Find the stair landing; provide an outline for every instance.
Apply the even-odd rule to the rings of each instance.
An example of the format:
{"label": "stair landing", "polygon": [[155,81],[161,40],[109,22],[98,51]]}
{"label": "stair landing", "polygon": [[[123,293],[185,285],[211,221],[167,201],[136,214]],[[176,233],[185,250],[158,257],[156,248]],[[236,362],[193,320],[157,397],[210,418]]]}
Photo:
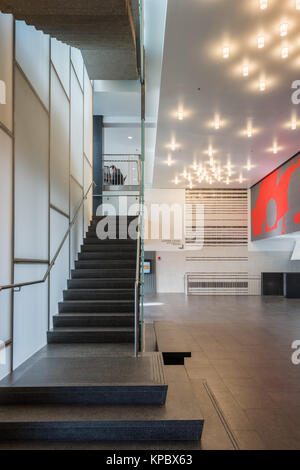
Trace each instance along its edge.
{"label": "stair landing", "polygon": [[54,357],[41,355],[26,366],[22,366],[13,373],[0,382],[0,405],[9,404],[125,404],[151,404],[164,405],[166,398],[167,386],[161,352],[143,353],[138,359],[121,353],[107,354],[91,357],[82,356],[74,357]]}
{"label": "stair landing", "polygon": [[195,400],[191,387],[188,382],[170,383],[168,395],[165,406],[136,406],[118,405],[114,406],[52,405],[29,405],[22,407],[13,405],[7,406],[0,406],[0,441],[73,441],[82,441],[86,442],[99,441],[171,441],[180,440],[187,441],[200,441],[203,425],[203,417]]}

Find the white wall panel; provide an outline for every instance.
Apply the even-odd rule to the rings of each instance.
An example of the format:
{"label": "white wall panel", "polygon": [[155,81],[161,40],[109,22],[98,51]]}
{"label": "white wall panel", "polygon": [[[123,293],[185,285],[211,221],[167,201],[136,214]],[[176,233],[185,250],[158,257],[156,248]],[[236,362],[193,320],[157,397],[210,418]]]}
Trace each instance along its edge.
{"label": "white wall panel", "polygon": [[0,104],[0,122],[6,126],[10,130],[12,130],[12,93],[13,85],[12,87],[13,64],[13,20],[12,16],[0,13],[0,77],[2,90],[1,91],[5,95],[1,97],[5,99],[5,104]]}
{"label": "white wall panel", "polygon": [[54,66],[62,84],[66,93],[69,97],[70,89],[70,47],[67,45],[51,37],[51,59]]}
{"label": "white wall panel", "polygon": [[[0,222],[0,285],[11,284],[12,248],[12,164],[13,160],[12,153],[12,140],[0,128]],[[0,340],[5,341],[11,339],[10,325],[11,317],[11,291],[2,291],[0,294]]]}
{"label": "white wall panel", "polygon": [[49,108],[49,55],[50,54],[49,47],[50,43],[49,36],[44,34],[33,27],[27,25],[22,21],[16,21],[16,59],[18,63],[47,109]]}
{"label": "white wall panel", "polygon": [[[14,368],[18,367],[24,361],[46,344],[46,333],[48,326],[48,282],[42,284],[25,287],[19,292],[14,293]],[[26,281],[37,280],[43,277],[48,265],[22,265],[15,265],[15,283]]]}
{"label": "white wall panel", "polygon": [[50,197],[51,203],[68,214],[69,212],[69,102],[65,94],[54,69],[52,67],[51,74],[51,104],[50,117],[51,121],[50,144]]}
{"label": "white wall panel", "polygon": [[93,108],[92,102],[93,100],[93,91],[92,86],[87,73],[86,68],[84,68],[84,152],[87,157],[91,163],[93,157],[92,153],[93,131],[93,114],[92,116]]}
{"label": "white wall panel", "polygon": [[17,68],[16,67],[15,113],[15,258],[48,259],[48,205],[49,201],[48,192],[49,137],[49,119],[48,115]]}
{"label": "white wall panel", "polygon": [[[83,207],[81,207],[75,223],[72,229],[71,236],[71,245],[70,249],[71,263],[71,269],[75,268],[74,267],[74,262],[76,258],[77,260],[77,255],[80,250],[80,246],[82,242],[83,238]],[[76,211],[79,206],[83,196],[83,190],[71,177],[70,182],[71,187],[70,196],[71,219],[72,219]]]}
{"label": "white wall panel", "polygon": [[4,358],[3,362],[2,359],[0,362],[0,380],[10,373],[11,356],[12,348],[13,347],[9,346],[5,349],[5,356],[4,356],[2,351],[1,359],[4,357]]}
{"label": "white wall panel", "polygon": [[80,50],[76,48],[71,48],[71,60],[82,89],[83,89],[83,79],[84,65],[82,55]]}
{"label": "white wall panel", "polygon": [[81,184],[83,184],[83,94],[77,79],[73,70],[71,72],[71,173],[77,180]]}
{"label": "white wall panel", "polygon": [[[65,243],[55,263],[50,275],[50,310],[51,328],[52,326],[52,316],[58,314],[58,302],[62,300],[63,295],[63,291],[67,286],[67,280],[69,277],[69,237],[65,242]],[[68,219],[56,211],[52,209],[50,211],[50,247],[51,259],[53,258],[64,236],[68,229],[69,222]]]}

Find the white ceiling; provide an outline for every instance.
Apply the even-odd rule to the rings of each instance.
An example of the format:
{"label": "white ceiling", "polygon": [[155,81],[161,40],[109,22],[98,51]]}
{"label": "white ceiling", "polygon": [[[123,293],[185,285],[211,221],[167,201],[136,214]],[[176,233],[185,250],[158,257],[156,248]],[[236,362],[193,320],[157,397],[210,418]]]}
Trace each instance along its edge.
{"label": "white ceiling", "polygon": [[[249,187],[300,150],[299,140],[300,118],[300,108],[291,103],[292,82],[300,78],[300,11],[296,11],[295,0],[269,0],[269,9],[262,11],[259,7],[259,0],[169,0],[167,14],[157,135],[153,186],[163,188],[176,187],[186,187],[188,183],[182,176],[184,169],[194,175],[191,165],[195,162],[210,167],[207,151],[210,146],[214,151],[215,166],[222,168],[223,182],[213,182],[212,187],[229,187],[225,183],[228,172],[224,167],[230,161],[232,165],[231,187]],[[279,29],[282,22],[289,22],[289,33],[286,39],[281,37]],[[289,126],[293,113],[298,111],[298,130],[292,130]],[[281,59],[281,48],[285,43],[289,45],[289,58]],[[258,49],[257,38],[262,32],[265,36],[265,48]],[[266,77],[267,89],[263,92],[259,90],[259,81],[262,76]],[[246,60],[249,64],[249,77],[242,77],[242,66]],[[220,115],[221,129],[215,130],[213,124],[216,113]],[[230,46],[230,57],[224,60],[222,51],[225,44]],[[246,131],[249,120],[253,122],[253,136],[249,138]],[[182,107],[185,120],[179,121],[175,113]],[[199,184],[195,178],[194,187],[211,187],[205,181]],[[275,141],[278,146],[278,154],[273,154],[272,148]],[[166,163],[169,154],[174,162],[170,167]],[[170,145],[173,141],[178,148],[171,152]],[[178,186],[173,183],[176,174],[180,180]],[[245,168],[250,160],[252,167],[250,171]],[[239,183],[241,173],[244,180]]]}

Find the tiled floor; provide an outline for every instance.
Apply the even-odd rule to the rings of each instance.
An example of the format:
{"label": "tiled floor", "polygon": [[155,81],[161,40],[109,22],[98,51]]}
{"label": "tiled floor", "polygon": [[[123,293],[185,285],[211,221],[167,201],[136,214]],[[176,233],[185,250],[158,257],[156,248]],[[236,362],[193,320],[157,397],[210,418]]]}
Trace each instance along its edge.
{"label": "tiled floor", "polygon": [[[202,380],[206,380],[216,399],[241,449],[300,449],[300,366],[293,365],[291,361],[292,350],[291,345],[294,340],[300,339],[300,301],[280,298],[254,297],[186,297],[180,294],[161,294],[145,298],[145,317],[147,322],[156,321],[166,331],[180,327],[181,335],[178,345],[185,351],[192,351],[192,357],[185,360],[185,368],[196,395]],[[212,437],[214,432],[214,424],[209,418],[209,411],[202,409],[206,422],[203,439],[203,448],[213,449],[219,445]],[[202,395],[199,399],[199,405],[205,408]],[[170,339],[170,348],[177,345]]]}

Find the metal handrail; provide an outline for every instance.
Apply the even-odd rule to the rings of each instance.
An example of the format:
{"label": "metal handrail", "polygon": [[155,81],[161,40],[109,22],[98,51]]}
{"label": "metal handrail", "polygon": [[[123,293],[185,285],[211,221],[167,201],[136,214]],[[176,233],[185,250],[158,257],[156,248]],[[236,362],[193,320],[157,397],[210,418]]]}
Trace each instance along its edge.
{"label": "metal handrail", "polygon": [[[104,171],[105,163],[135,163],[137,166],[138,177],[140,188],[141,186],[141,154],[103,154],[102,157],[102,165],[103,181],[104,179]],[[121,159],[111,158],[105,159],[105,157],[136,157],[133,159]],[[133,187],[134,186],[139,186],[135,184],[124,184],[122,185],[115,185],[118,186],[129,186]],[[105,184],[102,180],[103,187],[110,186],[109,184]]]}
{"label": "metal handrail", "polygon": [[90,191],[92,187],[95,187],[96,185],[93,181],[89,187],[87,191],[83,197],[77,209],[66,233],[55,254],[50,263],[47,271],[42,279],[35,281],[31,281],[22,283],[0,286],[0,292],[4,290],[11,289],[17,289],[21,290],[22,287],[39,284],[44,283],[48,278],[52,269],[55,264],[57,257],[58,257],[63,246],[70,233],[73,226],[76,220],[80,210]]}

